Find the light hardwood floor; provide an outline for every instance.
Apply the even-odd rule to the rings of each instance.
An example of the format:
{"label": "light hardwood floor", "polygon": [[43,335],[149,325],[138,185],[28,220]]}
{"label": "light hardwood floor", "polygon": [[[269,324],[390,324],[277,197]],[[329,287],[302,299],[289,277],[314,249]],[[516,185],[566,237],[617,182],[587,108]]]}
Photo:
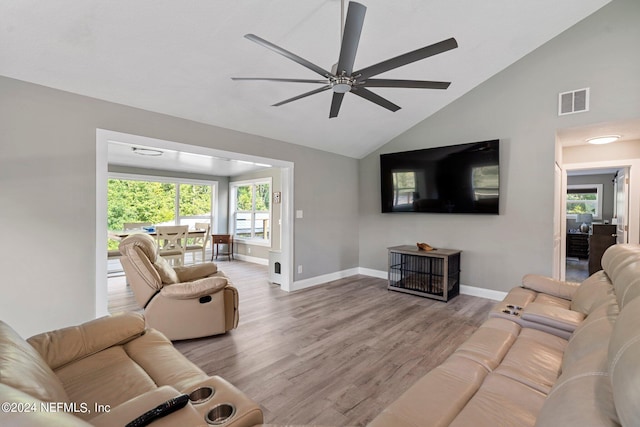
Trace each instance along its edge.
{"label": "light hardwood floor", "polygon": [[[209,374],[224,377],[261,405],[268,423],[285,423],[363,426],[421,377],[440,363],[484,321],[494,301],[465,295],[461,295],[446,303],[386,290],[386,280],[362,276],[354,276],[292,293],[282,292],[279,287],[268,282],[267,267],[239,261],[218,262],[238,289],[240,297],[240,322],[238,328],[222,336],[175,342],[175,346],[192,361]],[[137,309],[123,277],[109,279],[110,310]]]}

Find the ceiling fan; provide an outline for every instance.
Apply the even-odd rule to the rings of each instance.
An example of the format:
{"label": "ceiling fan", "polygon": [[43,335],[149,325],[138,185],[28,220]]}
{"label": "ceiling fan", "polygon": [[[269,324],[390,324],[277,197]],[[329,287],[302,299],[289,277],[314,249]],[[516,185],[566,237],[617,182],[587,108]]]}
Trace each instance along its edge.
{"label": "ceiling fan", "polygon": [[358,70],[353,70],[357,50],[364,21],[366,7],[356,2],[350,1],[348,8],[347,15],[342,32],[342,39],[338,62],[332,67],[332,71],[326,70],[297,55],[253,34],[245,34],[246,38],[271,50],[319,74],[324,79],[259,78],[247,77],[232,77],[232,80],[258,80],[284,82],[325,84],[324,86],[277,103],[272,106],[280,106],[328,90],[333,90],[333,96],[329,114],[329,118],[337,117],[345,93],[350,92],[389,110],[394,112],[402,108],[368,89],[372,87],[413,88],[428,89],[447,89],[451,82],[411,80],[379,79],[371,78],[382,73],[447,51],[458,47],[456,40],[451,38],[398,56]]}

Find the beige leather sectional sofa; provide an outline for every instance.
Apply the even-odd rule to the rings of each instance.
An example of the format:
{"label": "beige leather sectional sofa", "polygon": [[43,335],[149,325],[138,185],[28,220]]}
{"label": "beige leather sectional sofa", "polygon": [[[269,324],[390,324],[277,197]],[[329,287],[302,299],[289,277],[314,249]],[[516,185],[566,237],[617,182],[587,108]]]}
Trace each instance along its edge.
{"label": "beige leather sectional sofa", "polygon": [[[607,250],[602,260],[603,269],[580,284],[557,281],[534,275],[525,276],[522,287],[515,288],[494,308],[486,322],[442,364],[420,379],[370,423],[371,427],[463,426],[468,427],[521,426],[640,426],[640,261],[640,245],[617,245]],[[208,399],[198,392],[192,394],[192,401],[177,412],[151,425],[188,426],[207,425],[205,418],[215,408],[233,408],[232,416],[222,425],[230,427],[261,425],[262,415],[259,406],[221,378],[208,376],[182,356],[161,333],[145,328],[143,318],[135,313],[94,320],[81,326],[38,335],[25,341],[5,324],[0,323],[0,402],[12,402],[16,405],[0,412],[0,426],[77,426],[88,425],[109,426],[124,425],[145,411],[179,394],[210,387],[216,391]],[[43,412],[38,405],[47,403],[77,405],[78,411]],[[99,413],[105,405],[109,406],[109,412]]]}
{"label": "beige leather sectional sofa", "polygon": [[603,271],[594,274],[581,284],[561,282],[534,275],[525,276],[522,287],[514,288],[502,302],[496,305],[486,322],[441,365],[422,378],[371,422],[370,427],[462,426],[469,427],[519,426],[621,426],[631,427],[640,426],[640,297],[640,245],[617,245],[608,249],[602,259]]}
{"label": "beige leather sectional sofa", "polygon": [[0,426],[124,426],[142,414],[170,399],[182,394],[190,394],[192,399],[186,406],[170,415],[153,422],[152,426],[206,426],[207,415],[213,422],[230,415],[228,426],[252,426],[264,421],[260,407],[232,385],[218,376],[210,377],[183,356],[164,335],[153,329],[146,329],[143,315],[135,313],[125,313],[99,319],[77,326],[41,334],[24,340],[5,323],[0,322],[0,405]]}

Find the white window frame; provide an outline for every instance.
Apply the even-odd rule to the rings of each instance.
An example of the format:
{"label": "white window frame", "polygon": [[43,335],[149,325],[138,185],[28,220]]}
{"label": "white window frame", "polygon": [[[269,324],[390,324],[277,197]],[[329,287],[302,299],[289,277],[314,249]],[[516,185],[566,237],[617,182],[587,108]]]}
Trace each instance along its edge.
{"label": "white window frame", "polygon": [[[176,187],[176,194],[174,202],[174,217],[176,225],[181,225],[181,219],[200,219],[204,220],[203,222],[209,221],[211,225],[211,233],[216,234],[218,229],[216,220],[218,216],[218,181],[213,181],[199,180],[184,178],[176,178],[163,176],[120,173],[108,173],[108,179],[114,179],[136,181],[157,182],[174,184]],[[211,212],[211,216],[180,216],[179,204],[180,198],[180,184],[191,184],[212,186]]]}
{"label": "white window frame", "polygon": [[[229,181],[229,215],[229,228],[230,232],[234,237],[234,241],[247,244],[271,247],[272,219],[273,221],[272,209],[273,202],[271,199],[269,204],[268,233],[269,238],[265,239],[260,237],[255,237],[255,222],[254,215],[258,212],[264,212],[255,210],[255,186],[261,184],[268,184],[269,188],[270,198],[273,191],[272,177],[266,177],[247,180],[233,181]],[[251,228],[252,237],[237,237],[235,228],[236,224],[237,204],[237,194],[236,187],[246,186],[251,184],[253,189],[252,198],[252,211],[242,211],[243,213],[248,212],[252,213]]]}
{"label": "white window frame", "polygon": [[[568,190],[572,190],[589,189],[595,188],[597,196],[597,202],[596,213],[593,217],[594,220],[602,220],[603,198],[603,184],[576,184],[572,185],[567,185],[567,192],[565,195],[565,207],[567,203]],[[573,214],[567,213],[565,218],[576,220],[578,214]]]}

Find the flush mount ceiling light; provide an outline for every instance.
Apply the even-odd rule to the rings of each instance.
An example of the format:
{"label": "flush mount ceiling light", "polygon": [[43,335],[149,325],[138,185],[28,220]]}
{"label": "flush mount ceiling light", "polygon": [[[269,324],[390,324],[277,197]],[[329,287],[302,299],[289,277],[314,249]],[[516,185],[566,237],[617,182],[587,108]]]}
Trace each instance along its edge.
{"label": "flush mount ceiling light", "polygon": [[136,154],[146,156],[161,156],[163,153],[163,151],[154,149],[136,147],[132,147],[132,150],[134,154]]}
{"label": "flush mount ceiling light", "polygon": [[607,136],[602,136],[598,137],[590,138],[585,141],[588,142],[588,143],[598,145],[606,144],[614,142],[620,138],[620,135],[605,135]]}

